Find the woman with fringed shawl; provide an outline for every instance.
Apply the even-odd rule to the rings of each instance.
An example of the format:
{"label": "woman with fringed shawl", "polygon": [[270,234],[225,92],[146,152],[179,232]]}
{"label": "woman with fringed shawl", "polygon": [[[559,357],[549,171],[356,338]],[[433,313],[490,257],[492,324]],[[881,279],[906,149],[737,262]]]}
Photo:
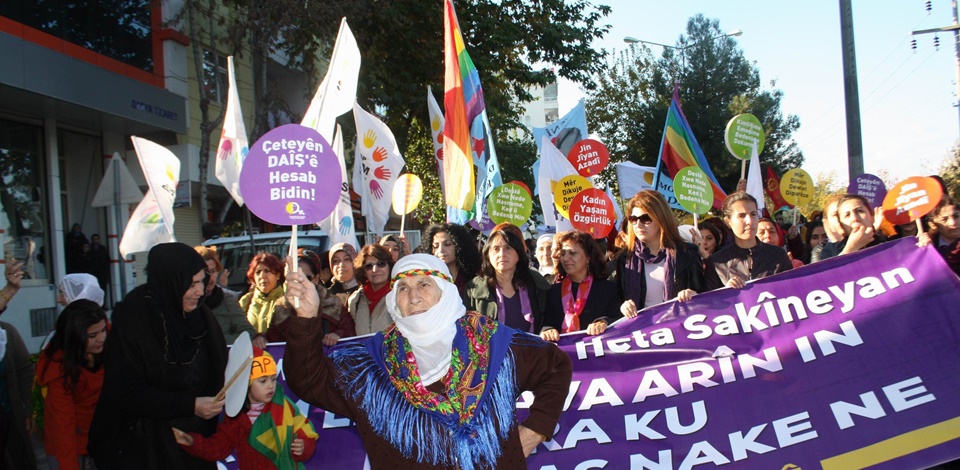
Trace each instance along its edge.
{"label": "woman with fringed shawl", "polygon": [[[571,359],[554,345],[465,309],[446,266],[436,256],[415,253],[400,259],[391,272],[392,288],[384,300],[395,324],[364,341],[345,343],[325,352],[321,344],[322,328],[317,316],[317,294],[298,273],[289,274],[287,295],[290,305],[300,300],[286,352],[287,379],[292,391],[303,400],[355,421],[373,468],[435,469],[526,468],[525,459],[536,446],[553,435],[571,381]],[[537,398],[530,409],[530,417],[518,424],[514,406],[521,392],[531,390]]]}

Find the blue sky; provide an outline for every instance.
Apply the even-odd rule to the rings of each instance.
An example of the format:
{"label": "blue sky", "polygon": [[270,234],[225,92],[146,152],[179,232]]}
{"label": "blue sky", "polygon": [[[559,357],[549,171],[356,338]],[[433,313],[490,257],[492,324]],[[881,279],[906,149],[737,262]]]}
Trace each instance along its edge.
{"label": "blue sky", "polygon": [[[782,111],[800,116],[801,128],[794,136],[806,158],[803,168],[812,175],[833,170],[844,183],[848,174],[838,1],[826,0],[783,2],[680,0],[665,1],[633,0],[600,0],[614,9],[606,21],[611,25],[610,34],[593,46],[610,50],[628,47],[621,39],[626,36],[672,45],[684,31],[688,18],[698,13],[719,21],[722,31],[742,30],[744,34],[736,39],[748,60],[755,61],[766,89],[771,79],[776,81],[776,87],[784,92]],[[956,100],[956,66],[952,33],[941,33],[939,52],[933,47],[934,35],[916,35],[917,49],[912,51],[910,31],[945,26],[952,23],[952,9],[948,0],[932,0],[933,10],[928,14],[923,0],[877,1],[853,0],[853,9],[865,168],[867,173],[889,172],[889,178],[897,182],[907,176],[934,174],[960,135],[960,122]],[[576,84],[562,80],[559,85],[559,100],[561,116],[583,96]],[[651,45],[652,52],[659,57],[660,48]]]}

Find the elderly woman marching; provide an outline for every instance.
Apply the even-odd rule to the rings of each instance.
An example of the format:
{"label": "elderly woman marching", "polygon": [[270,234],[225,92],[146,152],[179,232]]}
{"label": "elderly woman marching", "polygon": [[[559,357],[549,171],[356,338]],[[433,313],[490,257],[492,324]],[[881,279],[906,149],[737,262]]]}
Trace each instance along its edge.
{"label": "elderly woman marching", "polygon": [[[300,298],[286,352],[287,376],[291,390],[305,401],[355,421],[373,468],[398,467],[408,469],[445,468],[526,468],[525,460],[536,445],[553,435],[571,379],[571,362],[567,355],[539,338],[510,328],[474,312],[466,312],[445,263],[432,255],[414,254],[400,259],[391,272],[393,287],[384,299],[395,324],[364,341],[341,344],[325,354],[320,342],[322,331],[317,316],[317,296],[298,272],[288,275],[287,299]],[[532,390],[536,397],[529,417],[520,425],[515,415],[515,401],[524,390]]]}

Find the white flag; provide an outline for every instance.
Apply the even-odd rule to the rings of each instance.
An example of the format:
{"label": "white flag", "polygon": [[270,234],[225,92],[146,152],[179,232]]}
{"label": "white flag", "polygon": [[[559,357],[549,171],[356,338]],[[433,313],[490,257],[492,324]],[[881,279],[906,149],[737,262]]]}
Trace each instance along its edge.
{"label": "white flag", "polygon": [[433,94],[430,86],[428,86],[427,101],[429,120],[435,159],[436,164],[438,171],[442,194],[445,194],[445,189],[443,169],[443,144],[442,139],[445,120],[442,112]]}
{"label": "white flag", "polygon": [[119,246],[121,254],[125,257],[130,253],[147,251],[157,244],[175,241],[173,230],[174,220],[173,207],[180,170],[180,161],[170,150],[151,141],[134,136],[130,136],[135,150],[149,188],[147,194],[130,217]]}
{"label": "white flag", "polygon": [[326,232],[329,238],[331,246],[338,243],[348,243],[358,250],[357,241],[350,197],[350,193],[344,157],[344,150],[340,126],[337,125],[333,141],[332,148],[338,157],[342,182],[340,198],[331,216],[326,219],[319,224],[320,228]]}
{"label": "white flag", "polygon": [[248,152],[248,140],[243,119],[236,83],[234,68],[233,57],[228,56],[228,72],[229,86],[223,126],[215,162],[215,174],[217,178],[230,193],[239,206],[244,206],[244,201],[240,191],[240,185],[239,181],[241,169]]}
{"label": "white flag", "polygon": [[354,117],[358,136],[357,148],[362,166],[363,187],[367,195],[364,202],[369,209],[366,213],[368,230],[381,236],[390,214],[393,188],[405,163],[400,153],[393,135],[389,128],[378,119],[354,104]]}
{"label": "white flag", "polygon": [[349,111],[352,107],[356,98],[358,75],[361,62],[360,52],[355,39],[345,17],[341,20],[340,29],[335,44],[327,72],[307,110],[300,125],[316,129],[327,142],[331,141],[336,118]]}
{"label": "white flag", "polygon": [[540,188],[539,195],[544,217],[545,225],[549,227],[556,227],[557,232],[573,230],[572,224],[557,211],[554,205],[553,186],[563,178],[570,175],[578,175],[577,171],[567,159],[553,144],[547,136],[542,137],[540,164],[537,186]]}
{"label": "white flag", "polygon": [[746,188],[746,192],[756,198],[757,202],[757,213],[762,214],[765,206],[764,193],[764,185],[760,165],[760,159],[755,144],[752,147],[752,154],[749,165],[749,170]]}

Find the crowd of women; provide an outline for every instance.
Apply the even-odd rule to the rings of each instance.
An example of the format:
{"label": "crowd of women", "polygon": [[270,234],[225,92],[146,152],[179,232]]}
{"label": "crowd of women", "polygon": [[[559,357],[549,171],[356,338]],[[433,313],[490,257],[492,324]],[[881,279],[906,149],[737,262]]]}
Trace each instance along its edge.
{"label": "crowd of women", "polygon": [[[546,235],[527,241],[518,226],[498,224],[483,241],[466,227],[446,223],[426,228],[420,246],[412,249],[403,237],[389,236],[358,251],[350,244],[338,244],[322,255],[301,249],[295,259],[302,278],[316,290],[322,342],[329,347],[344,338],[386,331],[395,321],[390,312],[391,272],[402,258],[414,252],[432,255],[443,264],[464,308],[500,324],[556,343],[562,333],[581,331],[597,336],[618,318],[644,318],[646,308],[671,300],[688,301],[698,294],[721,287],[742,288],[747,282],[816,262],[862,250],[894,238],[916,236],[918,246],[933,244],[954,271],[960,274],[960,206],[947,195],[926,218],[927,232],[911,233],[908,227],[887,227],[867,200],[857,195],[836,196],[800,225],[762,217],[752,196],[744,192],[732,193],[724,202],[721,216],[703,220],[697,229],[683,229],[661,194],[644,190],[627,201],[625,221],[608,238],[599,240],[579,230]],[[269,342],[286,342],[298,315],[287,301],[284,263],[276,254],[258,253],[248,267],[249,292],[232,292],[223,287],[223,268],[215,250],[172,243],[153,247],[147,261],[147,280],[116,306],[109,321],[103,310],[103,293],[93,275],[68,274],[60,284],[58,301],[65,307],[34,368],[16,329],[0,321],[0,448],[7,450],[0,468],[32,468],[35,464],[28,433],[34,429],[41,434],[50,465],[53,469],[215,468],[191,443],[215,433],[225,400],[218,393],[223,385],[228,345],[246,331],[259,351]],[[0,292],[0,312],[20,288],[20,264],[12,261],[5,266],[5,285]],[[294,460],[307,459],[312,450],[309,429],[286,447]],[[250,398],[273,395],[273,389],[252,388]],[[250,383],[277,381],[262,370]],[[261,413],[252,400],[245,410]],[[272,468],[267,461],[247,468]]]}

